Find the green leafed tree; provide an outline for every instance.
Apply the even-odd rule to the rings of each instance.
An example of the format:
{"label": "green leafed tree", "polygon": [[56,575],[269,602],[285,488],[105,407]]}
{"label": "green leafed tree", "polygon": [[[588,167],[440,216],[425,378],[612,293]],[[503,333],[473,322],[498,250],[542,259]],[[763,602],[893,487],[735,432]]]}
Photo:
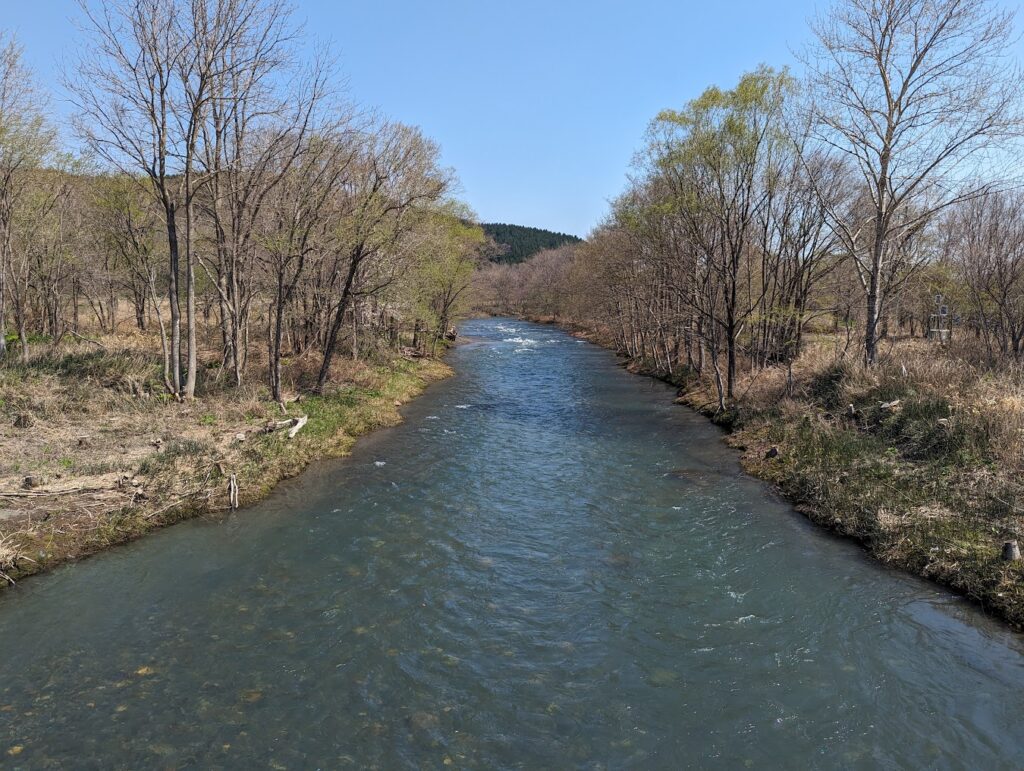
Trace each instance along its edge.
{"label": "green leafed tree", "polygon": [[426,323],[431,347],[434,352],[456,319],[469,307],[472,278],[481,260],[487,239],[481,227],[472,222],[472,216],[464,206],[453,203],[436,212],[432,212],[421,226],[414,265],[406,278],[407,290],[414,299],[413,312],[416,318]]}

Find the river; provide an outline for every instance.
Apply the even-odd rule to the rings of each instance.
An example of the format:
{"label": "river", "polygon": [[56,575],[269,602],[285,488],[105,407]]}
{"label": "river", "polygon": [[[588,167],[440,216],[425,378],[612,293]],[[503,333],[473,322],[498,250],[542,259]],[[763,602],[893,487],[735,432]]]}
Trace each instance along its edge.
{"label": "river", "polygon": [[0,597],[0,766],[16,768],[302,768],[744,768],[1020,768],[1024,737],[1024,648],[1020,639],[945,592],[869,561],[858,548],[812,527],[761,483],[744,475],[715,427],[672,401],[666,385],[623,372],[610,353],[549,327],[493,318],[467,322],[461,331],[472,339],[449,354],[456,373],[405,409],[406,423],[360,441],[351,458],[318,464],[258,505],[223,519],[191,521],[23,584]]}

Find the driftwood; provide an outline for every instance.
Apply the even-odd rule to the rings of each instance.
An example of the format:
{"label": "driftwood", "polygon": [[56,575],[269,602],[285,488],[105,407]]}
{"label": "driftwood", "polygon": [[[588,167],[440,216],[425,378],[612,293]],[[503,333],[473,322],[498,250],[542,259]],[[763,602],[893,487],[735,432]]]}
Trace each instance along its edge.
{"label": "driftwood", "polygon": [[288,439],[294,438],[299,431],[305,426],[308,421],[308,415],[303,415],[299,417],[269,422],[260,428],[244,430],[236,433],[233,438],[233,442],[244,443],[248,438],[250,433],[260,434],[264,435],[273,433],[281,430],[288,429]]}
{"label": "driftwood", "polygon": [[239,488],[236,476],[233,472],[229,477],[228,488],[229,507],[233,510],[237,509],[239,506]]}
{"label": "driftwood", "polygon": [[308,415],[304,415],[297,419],[291,429],[289,430],[288,435],[289,439],[294,438],[296,435],[308,421]]}
{"label": "driftwood", "polygon": [[297,433],[305,426],[308,421],[308,416],[304,415],[300,417],[277,421],[270,421],[261,431],[261,433],[268,434],[288,428],[288,438],[294,438]]}
{"label": "driftwood", "polygon": [[77,488],[72,488],[53,490],[32,490],[10,491],[0,491],[0,497],[10,498],[47,497],[70,494],[80,493],[103,492],[114,492],[118,489],[115,487],[79,487]]}
{"label": "driftwood", "polygon": [[161,515],[178,506],[183,505],[193,498],[197,498],[205,495],[205,499],[209,500],[212,494],[211,491],[203,487],[197,489],[182,495],[174,499],[162,507],[144,515],[144,519],[148,520]]}

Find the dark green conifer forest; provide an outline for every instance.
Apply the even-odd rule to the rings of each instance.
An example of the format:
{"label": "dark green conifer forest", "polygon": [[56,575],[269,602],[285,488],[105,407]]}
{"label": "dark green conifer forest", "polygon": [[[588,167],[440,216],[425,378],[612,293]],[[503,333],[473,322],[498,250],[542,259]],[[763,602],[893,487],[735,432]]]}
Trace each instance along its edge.
{"label": "dark green conifer forest", "polygon": [[579,237],[564,233],[555,232],[539,228],[500,223],[484,223],[481,227],[501,248],[492,258],[492,262],[507,263],[519,263],[546,249],[556,248],[568,243],[578,243],[582,241]]}

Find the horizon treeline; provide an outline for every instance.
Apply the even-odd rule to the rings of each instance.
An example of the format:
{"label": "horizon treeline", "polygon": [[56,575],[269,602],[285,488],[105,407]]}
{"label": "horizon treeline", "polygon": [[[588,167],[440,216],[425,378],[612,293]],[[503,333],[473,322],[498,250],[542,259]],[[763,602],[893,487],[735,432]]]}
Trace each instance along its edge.
{"label": "horizon treeline", "polygon": [[[330,379],[332,362],[342,348],[356,356],[360,345],[435,347],[466,300],[471,274],[488,246],[472,212],[453,197],[454,174],[440,164],[438,145],[413,128],[351,104],[335,86],[342,80],[326,51],[303,58],[304,39],[285,0],[80,0],[83,46],[75,53],[64,82],[72,101],[70,125],[58,127],[50,116],[48,97],[34,80],[15,37],[0,27],[0,366],[53,350],[65,338],[104,346],[84,333],[86,326],[107,335],[119,330],[120,311],[128,304],[137,330],[160,340],[163,385],[174,398],[193,398],[203,376],[239,385],[257,365],[275,401],[283,399],[282,362],[292,357],[317,362],[305,386],[319,393]],[[61,144],[59,129],[71,131],[82,151],[77,155]]]}
{"label": "horizon treeline", "polygon": [[900,331],[969,341],[965,354],[993,368],[1024,356],[1024,201],[1018,168],[1024,119],[1021,108],[1021,69],[1013,55],[1013,16],[991,0],[840,0],[811,23],[811,41],[801,55],[804,77],[763,65],[729,88],[711,87],[678,110],[664,110],[651,121],[625,191],[614,201],[606,219],[583,244],[546,251],[517,266],[491,266],[478,277],[483,300],[492,310],[565,320],[603,331],[623,353],[662,375],[705,374],[715,381],[720,411],[734,398],[738,367],[789,366],[802,350],[808,331],[832,332],[870,368],[885,353],[880,342]]}

